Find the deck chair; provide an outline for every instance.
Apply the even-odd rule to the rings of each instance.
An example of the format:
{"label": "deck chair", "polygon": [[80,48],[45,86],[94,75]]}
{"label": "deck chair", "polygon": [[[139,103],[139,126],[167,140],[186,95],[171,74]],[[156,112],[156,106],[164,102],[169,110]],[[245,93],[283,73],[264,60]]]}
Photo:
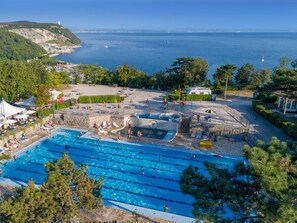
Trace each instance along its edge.
{"label": "deck chair", "polygon": [[100,128],[98,128],[98,133],[100,134],[104,134],[104,135],[108,133],[108,132]]}
{"label": "deck chair", "polygon": [[113,127],[118,128],[121,126],[117,125],[118,124],[114,122],[112,123]]}

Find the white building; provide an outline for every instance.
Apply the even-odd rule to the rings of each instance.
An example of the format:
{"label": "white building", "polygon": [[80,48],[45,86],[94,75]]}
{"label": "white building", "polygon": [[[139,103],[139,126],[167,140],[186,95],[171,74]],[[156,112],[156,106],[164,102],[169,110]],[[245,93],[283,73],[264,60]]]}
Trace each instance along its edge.
{"label": "white building", "polygon": [[[287,101],[286,111],[289,112],[297,112],[297,98],[288,98]],[[280,110],[284,110],[285,102],[285,98],[283,97],[279,97],[278,103],[278,107]]]}
{"label": "white building", "polygon": [[186,90],[186,94],[191,94],[206,95],[211,95],[211,90],[210,88],[202,87],[194,87],[190,88],[187,88]]}

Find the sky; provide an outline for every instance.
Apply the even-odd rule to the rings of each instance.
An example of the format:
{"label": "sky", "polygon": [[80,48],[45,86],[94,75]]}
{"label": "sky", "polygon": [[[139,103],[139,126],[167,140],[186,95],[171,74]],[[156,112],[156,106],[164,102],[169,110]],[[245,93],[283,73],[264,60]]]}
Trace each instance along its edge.
{"label": "sky", "polygon": [[297,30],[297,0],[2,0],[0,8],[0,22],[21,21],[46,22],[57,23],[59,20],[64,27],[75,30],[80,29],[138,29],[161,30],[215,30],[213,29],[226,30]]}

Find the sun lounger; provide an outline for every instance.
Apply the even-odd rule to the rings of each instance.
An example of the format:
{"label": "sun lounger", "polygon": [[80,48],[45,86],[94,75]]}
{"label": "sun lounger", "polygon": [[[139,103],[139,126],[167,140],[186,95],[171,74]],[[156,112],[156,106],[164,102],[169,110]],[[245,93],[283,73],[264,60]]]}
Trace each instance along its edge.
{"label": "sun lounger", "polygon": [[114,122],[112,123],[113,127],[118,128],[121,126],[117,125],[118,124]]}
{"label": "sun lounger", "polygon": [[98,128],[98,133],[103,134],[107,134],[108,132],[100,128]]}
{"label": "sun lounger", "polygon": [[47,127],[43,125],[42,124],[41,129],[46,130],[52,129],[49,127]]}

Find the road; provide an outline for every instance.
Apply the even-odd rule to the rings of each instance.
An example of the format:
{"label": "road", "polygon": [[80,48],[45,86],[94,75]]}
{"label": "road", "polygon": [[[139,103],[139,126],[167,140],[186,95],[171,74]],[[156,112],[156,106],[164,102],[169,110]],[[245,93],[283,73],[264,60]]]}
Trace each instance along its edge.
{"label": "road", "polygon": [[253,111],[252,106],[251,107],[252,101],[249,99],[237,98],[233,98],[229,100],[217,100],[216,103],[225,104],[234,109],[242,113],[242,116],[247,119],[254,130],[253,130],[255,134],[259,138],[264,140],[267,142],[271,141],[272,136],[275,136],[282,141],[291,140],[292,140],[292,138],[286,135],[281,129],[276,127],[275,125],[271,123],[255,112]]}

